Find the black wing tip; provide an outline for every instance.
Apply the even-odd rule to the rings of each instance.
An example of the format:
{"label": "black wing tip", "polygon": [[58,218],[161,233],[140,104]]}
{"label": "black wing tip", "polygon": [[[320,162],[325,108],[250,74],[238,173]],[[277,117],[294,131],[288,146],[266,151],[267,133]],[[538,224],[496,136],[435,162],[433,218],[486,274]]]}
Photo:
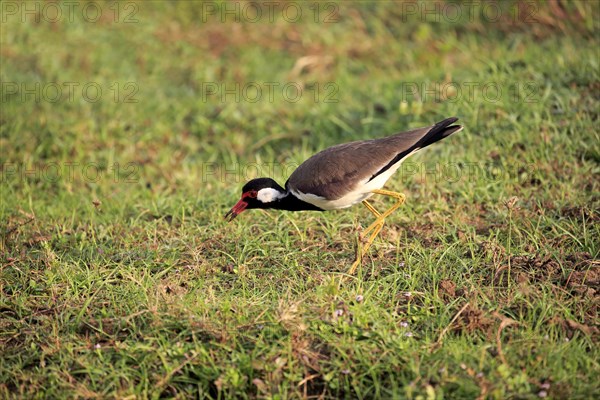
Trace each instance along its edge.
{"label": "black wing tip", "polygon": [[435,124],[433,128],[430,132],[433,131],[438,132],[442,132],[444,138],[463,129],[463,125],[452,125],[460,119],[457,117],[449,117]]}
{"label": "black wing tip", "polygon": [[451,117],[443,120],[439,122],[432,126],[425,136],[421,139],[417,145],[418,147],[423,148],[428,146],[457,132],[463,129],[463,125],[451,125],[459,120],[457,117]]}
{"label": "black wing tip", "polygon": [[443,127],[447,127],[458,121],[460,119],[457,117],[449,117],[435,124],[436,126]]}

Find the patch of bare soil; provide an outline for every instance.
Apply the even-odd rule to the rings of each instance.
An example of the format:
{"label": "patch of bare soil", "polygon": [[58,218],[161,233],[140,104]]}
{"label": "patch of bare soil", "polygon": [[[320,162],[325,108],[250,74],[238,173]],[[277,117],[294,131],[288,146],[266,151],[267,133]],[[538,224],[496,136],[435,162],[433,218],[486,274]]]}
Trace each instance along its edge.
{"label": "patch of bare soil", "polygon": [[600,212],[597,210],[589,208],[585,206],[572,206],[560,209],[560,215],[567,218],[571,218],[577,220],[584,220],[588,222],[600,222]]}
{"label": "patch of bare soil", "polygon": [[449,303],[457,298],[469,296],[469,291],[464,287],[457,286],[455,282],[447,279],[443,279],[445,280],[441,280],[439,285],[438,290],[440,297],[447,303]]}
{"label": "patch of bare soil", "polygon": [[495,321],[492,317],[483,310],[477,308],[476,306],[468,305],[464,311],[459,316],[454,324],[453,331],[458,332],[463,332],[472,333],[478,331],[486,333],[489,337],[491,335],[493,326]]}
{"label": "patch of bare soil", "polygon": [[576,331],[579,331],[586,335],[591,336],[597,340],[600,332],[597,326],[589,324],[580,323],[571,319],[562,318],[557,316],[552,318],[549,322],[550,324],[559,326],[566,333],[568,338],[572,338]]}
{"label": "patch of bare soil", "polygon": [[499,265],[496,269],[493,283],[499,285],[507,283],[509,267],[511,271],[511,279],[521,284],[532,284],[536,282],[548,282],[566,289],[575,294],[584,295],[593,297],[597,295],[600,276],[598,268],[599,262],[593,259],[589,253],[585,252],[572,253],[558,258],[552,255],[534,254],[508,256],[503,247],[489,243],[483,243],[481,251],[493,259],[494,264]]}
{"label": "patch of bare soil", "polygon": [[599,296],[600,282],[600,261],[596,260],[593,260],[590,254],[585,252],[570,255],[565,259],[571,266],[572,270],[564,283],[564,286],[577,294],[590,298],[595,298]]}
{"label": "patch of bare soil", "polygon": [[452,299],[456,297],[456,284],[453,282],[449,280],[442,280],[439,285],[439,292],[441,296],[444,300]]}
{"label": "patch of bare soil", "polygon": [[521,283],[526,283],[532,280],[535,281],[560,281],[562,275],[562,271],[559,263],[551,257],[546,257],[538,255],[527,256],[519,255],[517,256],[511,256],[510,261],[512,269],[516,272],[515,279]]}
{"label": "patch of bare soil", "polygon": [[435,228],[433,224],[429,223],[414,225],[406,227],[406,235],[408,239],[415,239],[419,241],[423,246],[432,248],[433,247],[437,247],[441,245],[441,240],[437,237]]}

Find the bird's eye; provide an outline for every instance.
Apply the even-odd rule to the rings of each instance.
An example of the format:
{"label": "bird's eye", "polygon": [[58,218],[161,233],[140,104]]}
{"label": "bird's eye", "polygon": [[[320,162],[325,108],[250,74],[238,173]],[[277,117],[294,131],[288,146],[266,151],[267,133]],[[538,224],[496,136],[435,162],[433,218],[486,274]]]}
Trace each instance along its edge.
{"label": "bird's eye", "polygon": [[252,190],[248,192],[247,191],[247,196],[251,198],[257,198],[258,192],[256,190]]}

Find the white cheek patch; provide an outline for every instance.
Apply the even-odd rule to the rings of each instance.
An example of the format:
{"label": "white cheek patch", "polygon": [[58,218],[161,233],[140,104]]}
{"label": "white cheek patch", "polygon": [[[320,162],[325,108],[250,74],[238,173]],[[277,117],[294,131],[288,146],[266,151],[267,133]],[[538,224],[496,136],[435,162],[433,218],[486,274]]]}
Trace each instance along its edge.
{"label": "white cheek patch", "polygon": [[259,190],[257,195],[257,199],[263,203],[269,203],[277,200],[284,197],[286,195],[275,189],[271,188],[264,188]]}

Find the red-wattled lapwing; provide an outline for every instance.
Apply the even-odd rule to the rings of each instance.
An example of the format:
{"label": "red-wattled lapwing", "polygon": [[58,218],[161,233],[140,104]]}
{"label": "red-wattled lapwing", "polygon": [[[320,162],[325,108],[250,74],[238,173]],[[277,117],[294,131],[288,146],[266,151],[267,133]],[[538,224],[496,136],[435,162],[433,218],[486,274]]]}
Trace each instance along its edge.
{"label": "red-wattled lapwing", "polygon": [[[362,257],[382,228],[385,219],[403,203],[405,198],[403,194],[381,189],[388,179],[396,172],[403,160],[417,151],[453,134],[461,130],[463,126],[453,125],[459,118],[448,118],[434,125],[392,135],[384,138],[351,142],[330,147],[312,156],[298,167],[291,175],[283,188],[271,178],[257,178],[246,183],[242,189],[242,197],[237,203],[224,217],[230,221],[246,209],[276,209],[293,211],[310,210],[323,211],[347,208],[361,201],[375,217],[375,221],[362,233],[362,237],[372,231],[362,250],[358,250],[356,259],[348,273],[353,273],[361,261]],[[378,212],[367,200],[373,193],[396,198],[396,203],[383,213]]]}

